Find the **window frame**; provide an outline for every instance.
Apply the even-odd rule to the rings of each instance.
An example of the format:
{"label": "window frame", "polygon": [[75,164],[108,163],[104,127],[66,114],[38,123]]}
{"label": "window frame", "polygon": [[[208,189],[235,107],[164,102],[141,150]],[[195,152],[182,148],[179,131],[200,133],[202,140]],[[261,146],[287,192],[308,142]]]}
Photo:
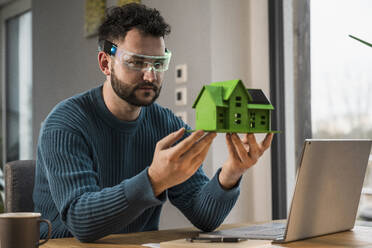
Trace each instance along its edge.
{"label": "window frame", "polygon": [[32,0],[22,0],[14,1],[14,0],[0,6],[0,76],[1,74],[0,81],[1,93],[0,97],[1,111],[1,118],[0,129],[2,141],[3,141],[0,148],[1,152],[2,164],[0,170],[5,163],[7,151],[5,142],[7,137],[6,134],[6,77],[5,72],[7,71],[6,64],[6,21],[11,18],[15,17],[24,13],[32,10]]}
{"label": "window frame", "polygon": [[275,134],[271,148],[272,174],[272,219],[283,219],[287,218],[287,214],[295,184],[295,178],[304,142],[304,140],[312,138],[311,121],[311,88],[310,47],[310,0],[269,0],[269,45],[270,67],[270,93],[272,104],[276,107],[272,114],[272,126],[273,130],[278,130],[282,133]]}
{"label": "window frame", "polygon": [[287,216],[287,208],[286,175],[286,163],[285,144],[286,140],[284,135],[285,129],[284,89],[284,61],[283,22],[283,0],[269,0],[268,4],[269,18],[269,52],[270,74],[270,96],[272,104],[275,106],[275,111],[272,112],[272,130],[279,130],[282,132],[274,136],[271,147],[271,158],[272,164],[271,168],[272,186],[272,219],[285,219]]}

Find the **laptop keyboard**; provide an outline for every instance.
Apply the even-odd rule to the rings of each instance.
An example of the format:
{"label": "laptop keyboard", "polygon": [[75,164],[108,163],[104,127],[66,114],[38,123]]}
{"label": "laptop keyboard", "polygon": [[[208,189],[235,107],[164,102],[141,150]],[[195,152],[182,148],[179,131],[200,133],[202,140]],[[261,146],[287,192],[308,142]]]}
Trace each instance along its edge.
{"label": "laptop keyboard", "polygon": [[198,235],[202,237],[207,236],[212,237],[212,236],[235,237],[251,239],[264,239],[271,240],[280,239],[284,237],[286,227],[286,223],[265,223],[267,224],[262,224],[243,227],[228,229],[207,233],[202,233]]}

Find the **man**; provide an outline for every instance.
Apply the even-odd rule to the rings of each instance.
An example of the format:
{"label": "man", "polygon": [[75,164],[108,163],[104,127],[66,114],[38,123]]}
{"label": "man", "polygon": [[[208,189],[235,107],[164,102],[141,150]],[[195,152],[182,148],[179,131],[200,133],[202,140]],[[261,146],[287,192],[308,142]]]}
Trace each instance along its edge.
{"label": "man", "polygon": [[[107,76],[103,85],[68,99],[58,104],[47,117],[40,132],[38,147],[34,194],[35,210],[52,222],[52,238],[76,236],[82,242],[93,241],[109,234],[157,230],[161,208],[167,197],[195,226],[205,231],[211,231],[220,225],[235,203],[239,193],[239,180],[244,172],[253,165],[271,143],[272,134],[268,135],[260,146],[256,141],[253,134],[246,135],[242,142],[236,134],[226,136],[229,153],[229,158],[210,181],[201,169],[201,165],[216,134],[197,131],[190,134],[185,132],[186,125],[169,110],[154,103],[160,92],[165,71],[167,70],[171,54],[165,47],[164,38],[170,31],[169,25],[165,23],[158,11],[139,4],[131,4],[111,9],[99,30],[99,44],[101,49],[98,55],[98,60],[101,71]],[[41,238],[47,237],[47,227],[41,226]]]}

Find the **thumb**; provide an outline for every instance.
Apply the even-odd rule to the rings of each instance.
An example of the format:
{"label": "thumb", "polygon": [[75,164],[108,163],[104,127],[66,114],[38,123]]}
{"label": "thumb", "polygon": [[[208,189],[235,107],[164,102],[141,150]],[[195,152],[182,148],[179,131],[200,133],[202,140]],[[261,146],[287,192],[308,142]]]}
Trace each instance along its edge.
{"label": "thumb", "polygon": [[157,144],[157,148],[161,150],[166,149],[170,147],[178,140],[182,137],[185,131],[185,128],[180,128],[180,129],[172,133],[160,140]]}

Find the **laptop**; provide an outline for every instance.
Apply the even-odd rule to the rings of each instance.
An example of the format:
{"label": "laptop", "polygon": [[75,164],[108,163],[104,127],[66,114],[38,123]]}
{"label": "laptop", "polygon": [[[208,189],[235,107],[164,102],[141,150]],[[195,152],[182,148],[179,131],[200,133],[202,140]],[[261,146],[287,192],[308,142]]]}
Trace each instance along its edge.
{"label": "laptop", "polygon": [[200,237],[233,237],[245,239],[261,239],[272,240],[277,243],[284,243],[352,229],[354,226],[364,179],[372,144],[372,140],[305,140],[297,176],[296,186],[295,187],[288,219],[285,223],[278,223],[272,222],[268,223],[199,234]]}

